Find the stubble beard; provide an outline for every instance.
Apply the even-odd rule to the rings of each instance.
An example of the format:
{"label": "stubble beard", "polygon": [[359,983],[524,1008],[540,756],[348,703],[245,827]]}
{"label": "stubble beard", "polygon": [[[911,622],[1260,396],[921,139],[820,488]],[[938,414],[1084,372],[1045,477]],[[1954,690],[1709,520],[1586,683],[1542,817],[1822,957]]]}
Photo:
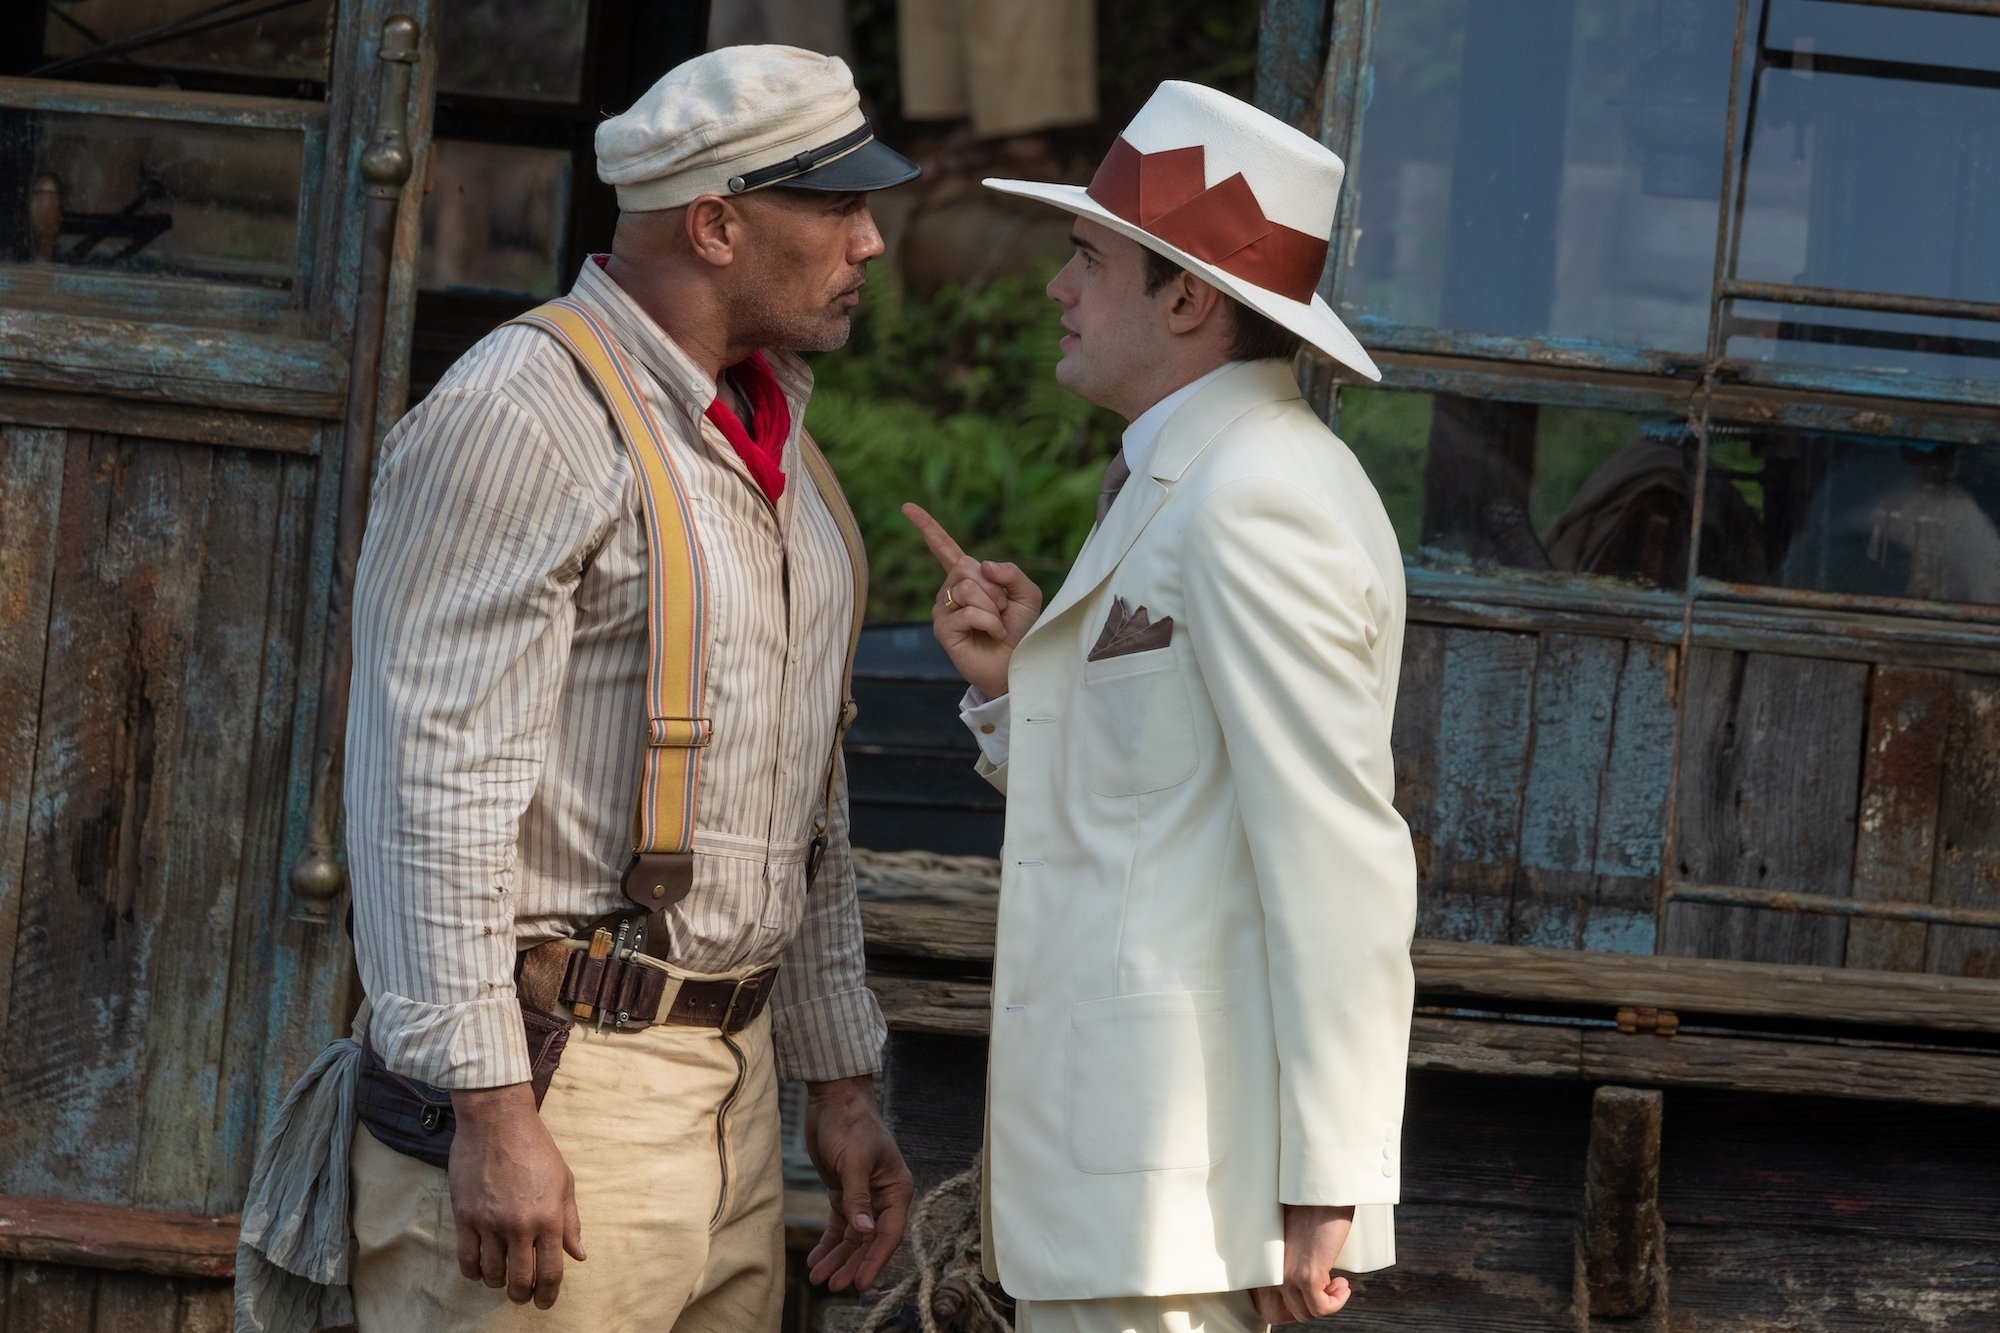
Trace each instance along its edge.
{"label": "stubble beard", "polygon": [[803,311],[787,307],[780,295],[767,286],[757,285],[744,290],[739,296],[738,325],[752,331],[749,340],[759,347],[799,352],[822,352],[838,349],[848,341],[851,333],[851,312],[837,304],[842,293],[837,292],[815,311]]}

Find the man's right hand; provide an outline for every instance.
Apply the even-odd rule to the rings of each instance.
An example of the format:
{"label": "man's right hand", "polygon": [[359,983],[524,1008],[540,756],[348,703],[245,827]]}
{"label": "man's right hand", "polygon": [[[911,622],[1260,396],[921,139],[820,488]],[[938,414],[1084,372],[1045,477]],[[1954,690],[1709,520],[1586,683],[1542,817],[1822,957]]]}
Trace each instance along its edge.
{"label": "man's right hand", "polygon": [[1007,676],[1013,649],[1034,624],[1043,604],[1039,586],[1015,565],[976,560],[966,554],[940,524],[918,505],[905,503],[901,511],[918,530],[945,575],[932,611],[934,634],[963,678],[990,700],[1008,693]]}
{"label": "man's right hand", "polygon": [[493,1288],[505,1287],[510,1301],[546,1309],[555,1303],[563,1277],[563,1252],[580,1262],[585,1260],[573,1176],[537,1111],[531,1085],[526,1083],[451,1093],[456,1127],[449,1158],[449,1185],[456,1225],[459,1266],[463,1275]]}

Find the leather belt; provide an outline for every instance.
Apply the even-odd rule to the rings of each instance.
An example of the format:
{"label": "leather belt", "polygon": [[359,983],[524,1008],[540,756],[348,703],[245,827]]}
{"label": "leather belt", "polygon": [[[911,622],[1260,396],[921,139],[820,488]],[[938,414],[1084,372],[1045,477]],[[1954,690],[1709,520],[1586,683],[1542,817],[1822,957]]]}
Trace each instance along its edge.
{"label": "leather belt", "polygon": [[637,960],[634,948],[619,947],[610,931],[601,925],[591,932],[587,949],[576,950],[563,940],[539,947],[563,950],[569,956],[555,998],[570,1007],[577,1019],[626,1032],[660,1023],[715,1028],[729,1035],[740,1031],[756,1020],[768,1005],[778,970],[775,964],[739,979],[680,980],[671,1002],[663,1003],[669,983],[676,980],[662,969]]}

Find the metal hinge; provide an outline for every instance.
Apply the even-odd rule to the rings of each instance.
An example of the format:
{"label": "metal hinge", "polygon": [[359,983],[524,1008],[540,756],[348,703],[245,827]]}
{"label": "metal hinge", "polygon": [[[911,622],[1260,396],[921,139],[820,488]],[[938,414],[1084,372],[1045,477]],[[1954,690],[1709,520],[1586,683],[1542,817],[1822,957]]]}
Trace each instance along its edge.
{"label": "metal hinge", "polygon": [[1650,1006],[1621,1006],[1616,1013],[1617,1030],[1625,1034],[1649,1033],[1666,1037],[1673,1037],[1679,1029],[1679,1018],[1674,1012]]}

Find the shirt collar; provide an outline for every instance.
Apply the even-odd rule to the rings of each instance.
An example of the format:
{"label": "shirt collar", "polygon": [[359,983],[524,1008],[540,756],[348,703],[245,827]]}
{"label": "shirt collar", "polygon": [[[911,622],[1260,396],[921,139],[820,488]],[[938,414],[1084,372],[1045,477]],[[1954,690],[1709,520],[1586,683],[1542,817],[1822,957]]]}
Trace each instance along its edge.
{"label": "shirt collar", "polygon": [[1182,386],[1158,401],[1130,423],[1123,434],[1122,451],[1131,472],[1136,475],[1144,471],[1159,435],[1167,422],[1180,407],[1204,386],[1241,363],[1236,361],[1228,361]]}

